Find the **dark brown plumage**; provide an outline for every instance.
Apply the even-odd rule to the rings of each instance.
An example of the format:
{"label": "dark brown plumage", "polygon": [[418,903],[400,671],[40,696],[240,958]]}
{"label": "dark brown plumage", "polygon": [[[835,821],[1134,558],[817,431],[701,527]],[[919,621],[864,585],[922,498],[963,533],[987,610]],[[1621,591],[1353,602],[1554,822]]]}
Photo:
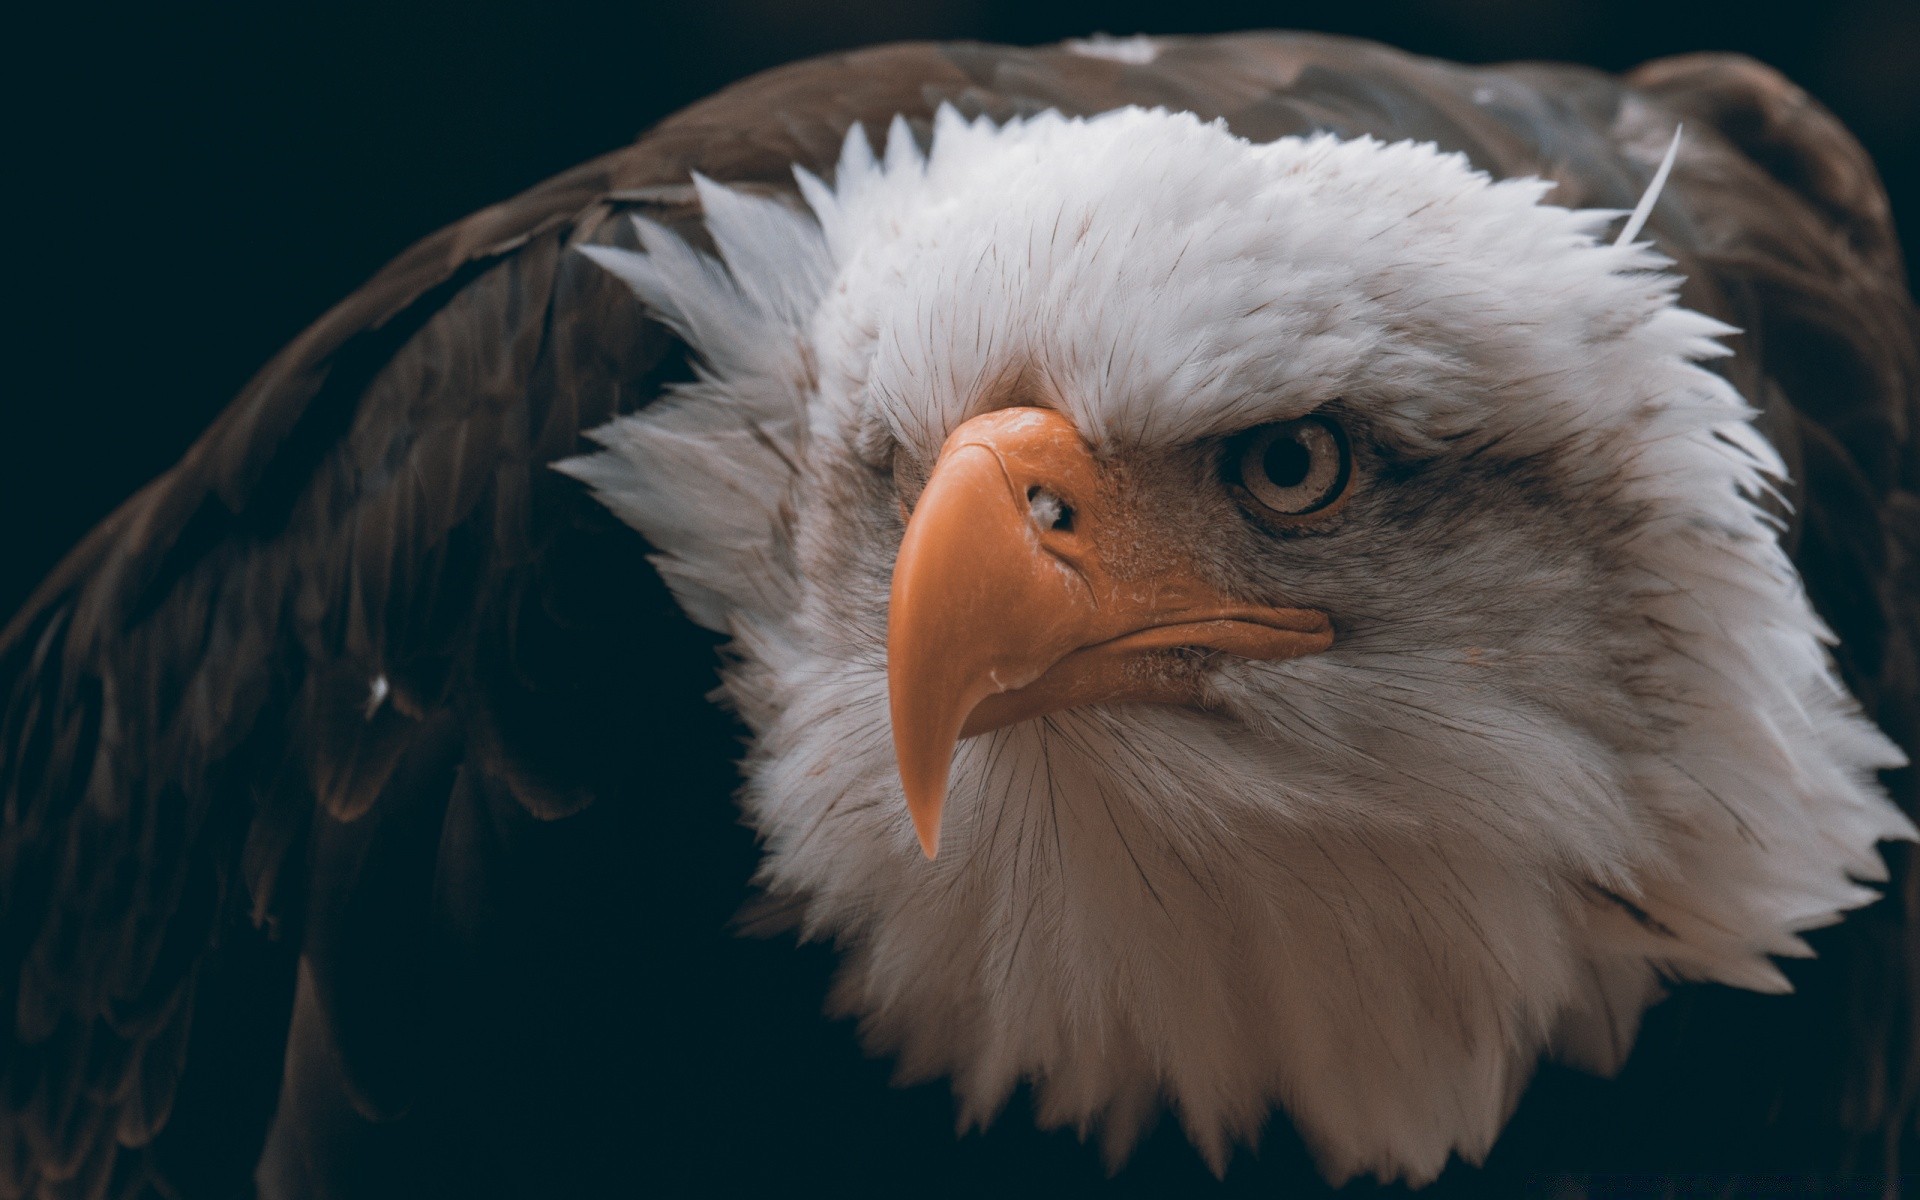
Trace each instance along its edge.
{"label": "dark brown plumage", "polygon": [[[706,1187],[832,1175],[853,1186],[895,1185],[888,1163],[1051,1190],[1096,1182],[1093,1156],[1011,1122],[955,1145],[938,1088],[891,1094],[844,1034],[813,1019],[823,962],[718,937],[751,866],[745,835],[726,826],[733,729],[704,705],[714,645],[668,599],[634,535],[547,464],[582,449],[581,432],[645,404],[687,370],[680,346],[572,246],[630,240],[629,211],[699,236],[689,172],[768,190],[789,190],[791,163],[827,170],[850,123],[877,131],[898,111],[922,128],[939,102],[994,116],[1160,104],[1218,117],[1254,140],[1316,130],[1435,141],[1496,175],[1547,176],[1563,206],[1631,207],[1647,169],[1620,151],[1686,122],[1690,145],[1649,226],[1688,280],[1685,303],[1744,328],[1725,367],[1797,475],[1786,536],[1856,696],[1910,756],[1920,749],[1919,340],[1885,200],[1870,163],[1830,114],[1762,65],[1723,55],[1660,60],[1619,79],[1568,66],[1464,69],[1332,37],[1248,35],[1172,42],[1151,65],[983,45],[897,46],[802,63],[742,82],[604,157],[422,241],[280,353],[188,453],[79,545],[0,635],[0,970],[14,1002],[0,1053],[0,1196],[235,1194],[260,1167],[267,1195],[622,1194],[659,1175]],[[1920,883],[1897,848],[1890,898],[1820,936],[1789,1000],[1694,987],[1656,1010],[1622,1079],[1607,1084],[1550,1068],[1534,1086],[1483,1177],[1456,1169],[1438,1186],[1474,1196],[1537,1172],[1782,1172],[1814,1191],[1844,1176],[1885,1181],[1920,1112]],[[1276,1127],[1273,1151],[1229,1178],[1272,1194],[1276,1177],[1311,1187],[1305,1156]],[[1154,1143],[1122,1183],[1197,1182],[1200,1165],[1172,1143]],[[1920,808],[1910,769],[1888,781],[1909,814]],[[800,970],[791,998],[758,994]]]}

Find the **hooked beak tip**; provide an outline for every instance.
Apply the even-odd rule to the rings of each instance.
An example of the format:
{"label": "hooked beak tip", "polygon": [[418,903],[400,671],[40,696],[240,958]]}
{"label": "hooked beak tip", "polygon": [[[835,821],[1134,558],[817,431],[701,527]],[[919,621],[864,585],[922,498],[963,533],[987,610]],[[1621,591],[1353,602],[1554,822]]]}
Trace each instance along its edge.
{"label": "hooked beak tip", "polygon": [[[915,833],[925,858],[932,861],[938,854],[946,785],[944,762],[940,774],[935,778],[929,771],[917,780],[918,786],[909,786],[907,790],[908,807]],[[950,745],[946,759],[951,760],[952,749]]]}

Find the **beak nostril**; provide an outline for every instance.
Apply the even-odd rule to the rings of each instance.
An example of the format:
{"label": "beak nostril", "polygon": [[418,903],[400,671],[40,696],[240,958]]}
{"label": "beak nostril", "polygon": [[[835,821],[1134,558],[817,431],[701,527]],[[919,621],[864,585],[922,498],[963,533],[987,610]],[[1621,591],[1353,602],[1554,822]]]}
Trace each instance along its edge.
{"label": "beak nostril", "polygon": [[1031,518],[1036,526],[1043,531],[1071,532],[1073,527],[1074,510],[1069,504],[1045,487],[1036,485],[1027,488],[1027,498]]}

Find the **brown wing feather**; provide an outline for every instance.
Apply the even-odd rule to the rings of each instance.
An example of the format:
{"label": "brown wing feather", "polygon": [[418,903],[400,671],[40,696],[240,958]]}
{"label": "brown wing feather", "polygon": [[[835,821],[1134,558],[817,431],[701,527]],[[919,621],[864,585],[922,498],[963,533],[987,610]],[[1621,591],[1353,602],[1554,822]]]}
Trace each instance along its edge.
{"label": "brown wing feather", "polygon": [[[528,587],[529,563],[568,535],[606,540],[610,580],[647,570],[633,547],[596,514],[573,512],[542,464],[574,448],[577,432],[640,400],[668,342],[566,248],[607,223],[609,191],[646,176],[644,155],[596,162],[423,242],[314,326],[269,365],[174,469],[136,496],[58,568],[0,639],[0,675],[10,686],[0,761],[0,960],[18,1009],[6,1040],[0,1195],[31,1195],[165,1177],[190,1194],[229,1191],[249,1177],[273,1105],[300,934],[329,987],[368,978],[367,951],[353,947],[341,972],[325,970],[343,922],[333,906],[377,892],[362,859],[391,839],[396,817],[358,821],[382,794],[448,795],[447,764],[513,777],[524,806],[543,815],[571,803],[584,782],[520,766],[510,731],[448,739],[484,622]],[[194,1019],[212,987],[215,1012],[278,1011],[249,1031],[253,1062],[238,1061],[236,1031]],[[594,358],[583,365],[577,321],[592,313]],[[370,713],[371,680],[385,674],[391,695]],[[277,941],[255,930],[254,916],[281,928]]]}
{"label": "brown wing feather", "polygon": [[[1920,757],[1920,352],[1920,330],[1885,192],[1865,152],[1830,113],[1775,71],[1739,56],[1706,53],[1648,63],[1627,77],[1630,85],[1690,122],[1708,125],[1726,139],[1689,162],[1677,181],[1700,229],[1703,265],[1753,296],[1755,354],[1791,408],[1769,433],[1795,450],[1799,465],[1795,555],[1816,607],[1837,634],[1836,657],[1851,689],[1911,758]],[[1825,1021],[1797,1044],[1789,1027],[1785,1058],[1803,1073],[1775,1080],[1779,1108],[1789,1114],[1833,1117],[1859,1141],[1852,1149],[1859,1168],[1894,1178],[1902,1162],[1913,1168],[1920,1087],[1920,886],[1910,847],[1891,847],[1894,870],[1888,898],[1825,935],[1821,969],[1806,972],[1797,1009]],[[1895,798],[1909,815],[1920,814],[1920,781],[1909,767],[1886,776]]]}
{"label": "brown wing feather", "polygon": [[[711,644],[677,616],[634,537],[544,466],[580,447],[580,431],[646,403],[684,365],[671,339],[571,246],[630,237],[618,215],[635,207],[694,232],[688,174],[785,189],[790,163],[829,169],[847,126],[904,114],[922,130],[939,102],[994,116],[1144,103],[1187,108],[1259,139],[1317,130],[1434,139],[1497,174],[1543,174],[1566,205],[1632,206],[1675,119],[1693,132],[1650,233],[1682,265],[1689,302],[1747,328],[1728,369],[1803,476],[1793,539],[1852,682],[1890,731],[1915,749],[1914,319],[1879,184],[1858,148],[1819,107],[1755,63],[1723,57],[1664,60],[1621,80],[1571,67],[1459,68],[1340,38],[1264,34],[1171,41],[1150,65],[986,45],[885,47],[769,71],[669,119],[638,142],[424,240],[286,348],[175,467],[103,524],[56,570],[0,638],[0,970],[18,996],[0,1057],[0,1196],[129,1193],[162,1179],[192,1195],[242,1189],[265,1137],[264,1185],[282,1195],[581,1194],[617,1180],[646,1077],[686,1098],[680,1118],[653,1118],[643,1143],[714,1180],[780,1182],[815,1171],[863,1179],[836,1144],[888,1137],[922,1155],[951,1154],[939,1098],[882,1093],[842,1036],[784,1074],[768,1065],[813,1027],[817,985],[788,1009],[761,995],[732,1045],[663,1045],[647,1026],[694,1019],[780,968],[714,933],[752,857],[743,835],[716,824],[732,730],[696,700],[710,674]],[[1662,1010],[1618,1085],[1547,1073],[1470,1195],[1535,1168],[1831,1165],[1832,1093],[1875,1158],[1913,1105],[1915,884],[1903,873],[1899,900],[1837,932],[1792,1005],[1705,992]],[[989,1140],[1002,1172],[1046,1159],[1062,1182],[1097,1179],[1080,1150]],[[711,975],[636,999],[632,983],[674,953],[706,956]],[[1258,1170],[1309,1181],[1306,1157],[1285,1138]],[[754,1128],[761,1155],[731,1155],[733,1118]],[[818,1113],[816,1088],[866,1108]],[[1767,1103],[1798,1088],[1805,1094],[1767,1126]]]}

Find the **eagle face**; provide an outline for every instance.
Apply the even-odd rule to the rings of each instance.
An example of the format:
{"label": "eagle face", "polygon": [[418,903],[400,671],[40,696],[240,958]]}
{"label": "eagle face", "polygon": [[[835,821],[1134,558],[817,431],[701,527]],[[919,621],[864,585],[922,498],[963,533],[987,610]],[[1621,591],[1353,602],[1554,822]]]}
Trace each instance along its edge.
{"label": "eagle face", "polygon": [[754,731],[743,804],[768,846],[758,883],[797,902],[803,932],[845,947],[833,1003],[911,1078],[950,1075],[968,1123],[986,1123],[1025,1080],[1041,1123],[1097,1131],[1116,1164],[1164,1102],[1217,1170],[1282,1107],[1336,1182],[1361,1172],[1419,1182],[1488,1149],[1543,1052],[1604,1072],[1618,1066],[1664,977],[1784,990],[1768,955],[1806,953],[1796,935],[1874,897],[1879,839],[1914,835],[1872,778],[1901,759],[1838,684],[1804,593],[1761,505],[1782,468],[1727,382],[1699,366],[1727,327],[1680,307],[1657,254],[1601,239],[1612,214],[1554,208],[1539,181],[1493,181],[1429,146],[1319,137],[1253,145],[1185,115],[1127,109],[1082,121],[1050,114],[997,127],[943,110],[925,156],[898,122],[880,162],[856,128],[830,186],[801,172],[806,211],[699,182],[718,260],[642,223],[642,253],[590,250],[702,356],[701,380],[596,434],[605,451],[563,464],[645,535],[689,615],[734,637],[726,694]]}

